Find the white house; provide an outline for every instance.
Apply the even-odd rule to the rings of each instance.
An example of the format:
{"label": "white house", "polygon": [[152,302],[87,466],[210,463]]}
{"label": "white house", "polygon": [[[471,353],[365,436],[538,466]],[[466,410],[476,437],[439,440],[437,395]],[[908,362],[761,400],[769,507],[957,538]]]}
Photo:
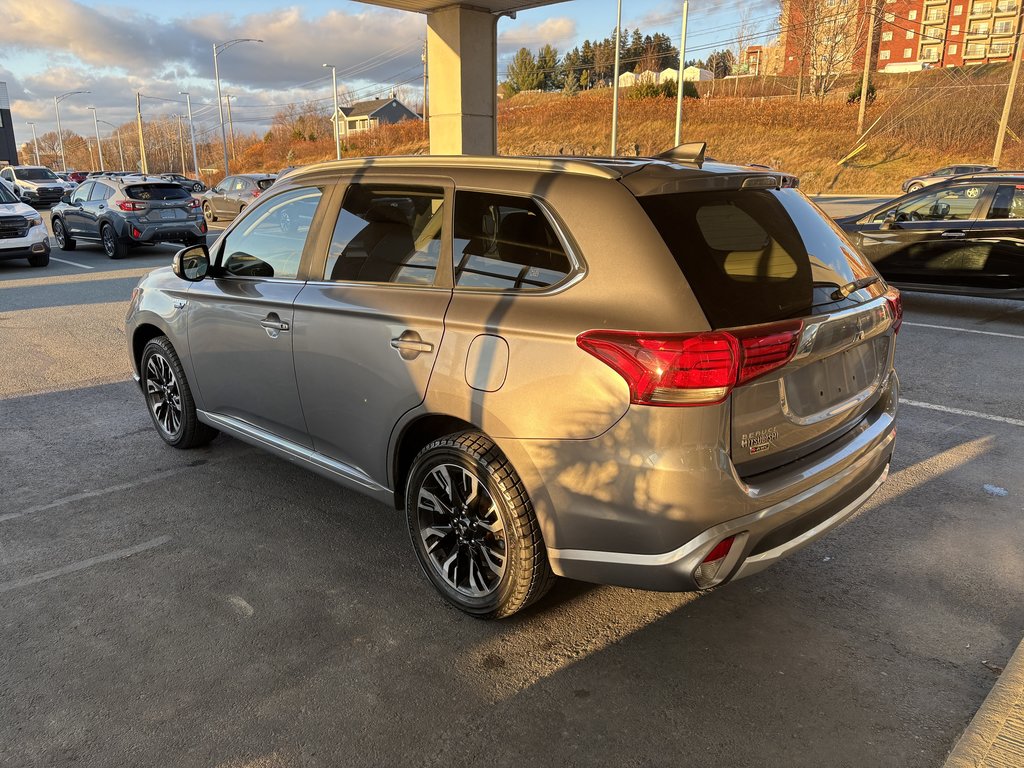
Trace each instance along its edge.
{"label": "white house", "polygon": [[714,79],[714,74],[708,70],[694,66],[690,66],[685,68],[683,72],[684,81],[710,81]]}

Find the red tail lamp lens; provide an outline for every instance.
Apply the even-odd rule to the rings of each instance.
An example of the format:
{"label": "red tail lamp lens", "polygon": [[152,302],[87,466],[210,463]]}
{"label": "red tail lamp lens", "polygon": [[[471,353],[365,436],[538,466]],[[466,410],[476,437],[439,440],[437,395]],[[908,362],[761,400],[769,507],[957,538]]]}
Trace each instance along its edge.
{"label": "red tail lamp lens", "polygon": [[903,318],[903,312],[902,297],[900,292],[897,288],[890,287],[885,296],[888,305],[893,319],[892,329],[894,333],[898,333],[901,327]]}

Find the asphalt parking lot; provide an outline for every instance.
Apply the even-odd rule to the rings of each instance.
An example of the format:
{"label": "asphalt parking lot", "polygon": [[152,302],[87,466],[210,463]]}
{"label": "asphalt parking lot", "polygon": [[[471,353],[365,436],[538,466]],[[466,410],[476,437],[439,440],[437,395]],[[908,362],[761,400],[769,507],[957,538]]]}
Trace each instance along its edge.
{"label": "asphalt parking lot", "polygon": [[399,513],[226,437],[197,452],[174,452],[158,439],[131,376],[122,329],[127,297],[139,276],[168,262],[174,247],[158,246],[113,263],[96,246],[55,253],[48,269],[0,261],[0,750],[1,766],[192,766],[533,765],[940,766],[1024,634],[1024,479],[1019,468],[1024,449],[1024,304],[907,293],[897,356],[903,397],[895,461],[889,481],[851,522],[767,572],[706,594],[658,594],[562,581],[543,603],[508,621],[482,624],[446,607],[420,574]]}

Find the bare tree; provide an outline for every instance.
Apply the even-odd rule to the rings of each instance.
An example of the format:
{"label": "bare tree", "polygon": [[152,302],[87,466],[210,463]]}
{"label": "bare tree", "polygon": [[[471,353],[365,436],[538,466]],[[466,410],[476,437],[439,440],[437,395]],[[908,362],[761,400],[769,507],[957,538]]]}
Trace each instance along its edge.
{"label": "bare tree", "polygon": [[787,49],[795,51],[798,58],[798,97],[802,95],[804,75],[811,77],[811,91],[821,99],[833,88],[840,77],[851,70],[858,51],[863,48],[867,29],[867,17],[857,3],[829,4],[829,0],[781,0],[782,30]]}

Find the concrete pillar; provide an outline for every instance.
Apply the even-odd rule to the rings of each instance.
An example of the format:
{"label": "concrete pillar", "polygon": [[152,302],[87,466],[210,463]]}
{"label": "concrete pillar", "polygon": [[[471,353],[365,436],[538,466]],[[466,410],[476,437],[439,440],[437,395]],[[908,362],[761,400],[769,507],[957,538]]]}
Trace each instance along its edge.
{"label": "concrete pillar", "polygon": [[430,152],[439,155],[493,155],[497,153],[497,14],[472,8],[454,5],[429,13],[427,38],[429,75]]}

